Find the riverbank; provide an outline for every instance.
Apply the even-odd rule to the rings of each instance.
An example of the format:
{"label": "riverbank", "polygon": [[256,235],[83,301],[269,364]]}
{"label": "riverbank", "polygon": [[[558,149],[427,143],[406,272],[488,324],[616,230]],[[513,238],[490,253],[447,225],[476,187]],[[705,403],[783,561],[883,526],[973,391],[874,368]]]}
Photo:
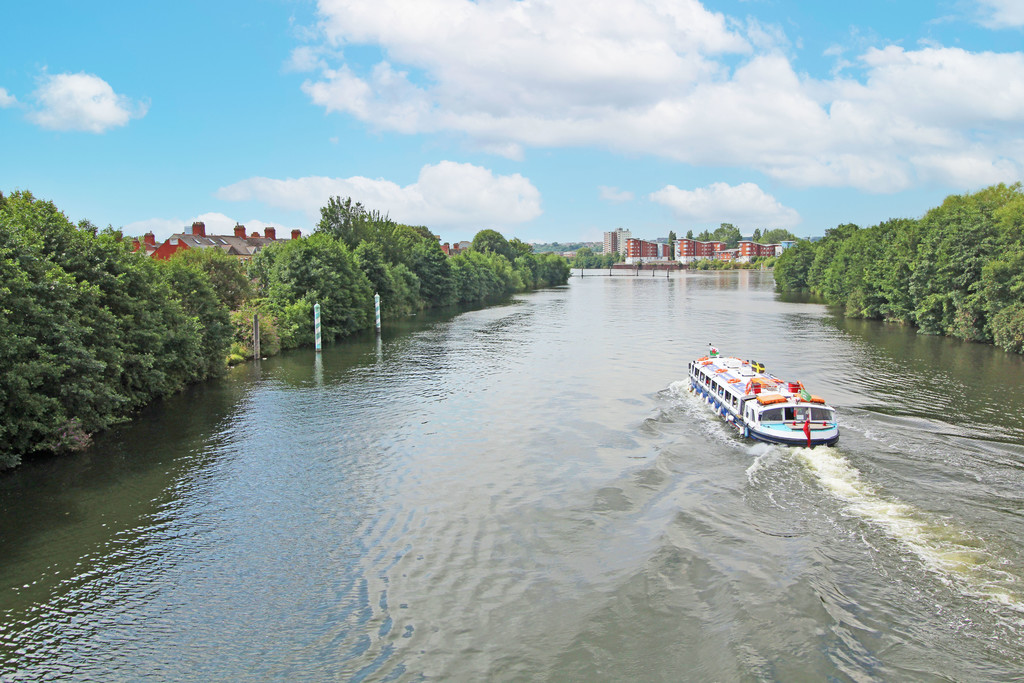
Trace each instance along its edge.
{"label": "riverbank", "polygon": [[1024,353],[1024,194],[1019,183],[1009,186],[1000,184],[970,195],[953,195],[919,219],[895,219],[864,229],[850,223],[828,230],[822,240],[813,243],[803,239],[779,256],[774,272],[778,291],[807,290],[840,307],[847,317],[883,320],[913,327],[921,334],[950,336],[967,341],[993,344],[1010,353]]}
{"label": "riverbank", "polygon": [[236,362],[257,355],[253,322],[258,320],[258,357],[314,344],[314,307],[320,307],[319,334],[323,344],[351,336],[375,326],[374,294],[381,295],[381,317],[392,320],[431,308],[502,301],[517,292],[563,284],[569,279],[566,259],[554,254],[533,255],[530,247],[514,239],[511,243],[493,230],[481,230],[479,244],[452,257],[443,252],[436,237],[424,228],[398,224],[348,201],[331,198],[313,235],[289,240],[262,239],[244,262],[211,243],[205,247],[196,239],[163,261],[157,249],[153,257],[113,228],[101,230],[84,220],[75,225],[52,203],[23,190],[0,196],[0,277],[5,303],[0,308],[0,450],[0,471],[38,453],[78,453],[88,448],[93,435],[127,419],[152,402],[224,373],[229,358]]}

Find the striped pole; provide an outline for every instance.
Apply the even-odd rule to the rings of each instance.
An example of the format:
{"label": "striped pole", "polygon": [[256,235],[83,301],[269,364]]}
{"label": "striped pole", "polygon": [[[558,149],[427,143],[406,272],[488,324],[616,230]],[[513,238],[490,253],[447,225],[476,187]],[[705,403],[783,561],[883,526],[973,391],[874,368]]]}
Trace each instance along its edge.
{"label": "striped pole", "polygon": [[317,352],[321,352],[321,331],[320,306],[318,302],[314,307],[314,324],[315,348]]}
{"label": "striped pole", "polygon": [[261,355],[260,332],[259,319],[257,314],[253,314],[253,345],[254,359],[259,359]]}
{"label": "striped pole", "polygon": [[375,309],[376,332],[379,336],[381,329],[380,301],[379,293],[375,293],[374,297]]}

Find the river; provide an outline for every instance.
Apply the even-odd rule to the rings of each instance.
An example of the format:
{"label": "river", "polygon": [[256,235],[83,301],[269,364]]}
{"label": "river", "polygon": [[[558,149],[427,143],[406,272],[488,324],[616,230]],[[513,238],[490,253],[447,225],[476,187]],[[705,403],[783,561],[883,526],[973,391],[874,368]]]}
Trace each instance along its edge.
{"label": "river", "polygon": [[[567,286],[523,295],[504,305],[389,325],[378,343],[372,336],[238,366],[226,376],[150,407],[132,421],[96,438],[91,449],[78,457],[34,461],[0,476],[0,674],[1,680],[690,681],[1020,681],[1024,662],[1024,358],[876,322],[845,320],[824,306],[784,300],[773,292],[770,272],[730,271],[631,277],[577,273]],[[781,448],[743,441],[685,389],[686,363],[705,353],[709,341],[727,354],[763,361],[778,376],[800,381],[839,409],[841,438],[837,448]]]}

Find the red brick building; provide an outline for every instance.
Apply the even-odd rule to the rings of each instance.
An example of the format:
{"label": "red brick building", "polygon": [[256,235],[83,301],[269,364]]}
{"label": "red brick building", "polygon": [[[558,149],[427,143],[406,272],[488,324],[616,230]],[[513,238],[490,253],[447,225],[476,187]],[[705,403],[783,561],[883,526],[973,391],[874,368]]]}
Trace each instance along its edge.
{"label": "red brick building", "polygon": [[[276,228],[267,226],[262,237],[256,230],[247,236],[245,225],[235,225],[233,235],[207,235],[205,222],[197,221],[180,233],[174,234],[161,244],[156,246],[152,233],[147,233],[144,238],[144,244],[148,255],[154,258],[165,260],[178,251],[185,249],[204,248],[217,248],[242,260],[247,260],[265,246],[279,240],[276,236]],[[301,231],[296,229],[291,231],[291,239],[301,238]],[[136,238],[135,247],[136,251],[143,247]]]}
{"label": "red brick building", "polygon": [[719,254],[725,250],[726,244],[720,241],[700,241],[687,238],[677,239],[676,246],[676,260],[683,264],[688,264],[701,259],[708,259],[719,258]]}
{"label": "red brick building", "polygon": [[632,264],[650,261],[667,260],[671,259],[669,245],[629,237],[626,241],[626,254],[625,263]]}
{"label": "red brick building", "polygon": [[781,253],[782,249],[782,245],[778,244],[770,244],[766,245],[755,242],[751,240],[741,240],[738,246],[739,252],[736,260],[744,263],[749,262],[757,258],[775,256]]}

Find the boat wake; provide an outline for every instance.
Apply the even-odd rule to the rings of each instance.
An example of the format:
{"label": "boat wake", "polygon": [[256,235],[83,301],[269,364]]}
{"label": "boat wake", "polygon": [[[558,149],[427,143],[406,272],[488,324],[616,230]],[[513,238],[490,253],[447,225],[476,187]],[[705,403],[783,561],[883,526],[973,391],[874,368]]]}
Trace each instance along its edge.
{"label": "boat wake", "polygon": [[692,415],[720,427],[709,432],[748,451],[752,460],[745,473],[751,483],[761,480],[781,463],[788,460],[795,462],[812,474],[820,487],[843,505],[845,512],[873,526],[919,559],[925,568],[967,597],[983,599],[1024,615],[1024,594],[1020,587],[1022,578],[1004,570],[1004,561],[989,550],[983,541],[948,521],[935,518],[909,504],[889,498],[863,477],[838,448],[818,447],[786,447],[761,443],[749,444],[738,438],[708,411],[704,401],[689,391],[689,381],[670,383],[669,392],[682,401]]}
{"label": "boat wake", "polygon": [[1002,561],[988,552],[981,540],[945,521],[930,519],[926,513],[907,504],[888,499],[862,477],[859,471],[835,448],[789,448],[794,459],[814,474],[821,487],[843,504],[848,512],[874,526],[917,556],[925,566],[966,595],[989,600],[1024,614],[1024,599],[1017,589],[1020,578],[1002,569]]}

